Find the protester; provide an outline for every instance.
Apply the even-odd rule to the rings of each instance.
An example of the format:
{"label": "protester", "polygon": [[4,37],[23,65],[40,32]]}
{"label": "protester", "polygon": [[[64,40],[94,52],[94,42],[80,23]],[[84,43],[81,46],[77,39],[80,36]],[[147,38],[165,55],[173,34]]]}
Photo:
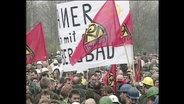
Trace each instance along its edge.
{"label": "protester", "polygon": [[81,99],[80,101],[81,97],[80,99],[80,92],[78,90],[74,89],[69,93],[68,100],[68,104],[74,104],[72,103],[76,102],[80,103]]}
{"label": "protester", "polygon": [[154,86],[150,88],[149,88],[146,93],[146,97],[148,98],[147,104],[154,104],[154,102],[159,93],[158,88]]}
{"label": "protester", "polygon": [[102,96],[104,97],[100,98],[99,103],[100,104],[113,104],[113,103],[109,96]]}
{"label": "protester", "polygon": [[150,77],[145,77],[142,82],[143,84],[143,85],[142,89],[143,87],[142,91],[142,95],[140,96],[138,104],[146,104],[146,103],[148,100],[147,96],[146,98],[146,93],[148,89],[154,86],[153,81],[154,80]]}
{"label": "protester", "polygon": [[37,69],[36,70],[39,75],[42,71],[43,66],[41,61],[37,61],[36,66]]}
{"label": "protester", "polygon": [[114,104],[121,104],[119,101],[118,97],[115,95],[111,95],[109,96],[113,103]]}
{"label": "protester", "polygon": [[129,102],[128,100],[129,104],[138,104],[139,94],[139,92],[137,88],[135,87],[131,87],[129,90],[128,88],[127,95],[129,99]]}
{"label": "protester", "polygon": [[95,100],[91,98],[88,99],[87,98],[84,104],[96,104]]}
{"label": "protester", "polygon": [[[153,66],[151,70],[141,70],[141,75],[142,81],[138,82],[135,81],[135,77],[132,69],[128,65],[127,70],[122,71],[120,65],[117,65],[116,74],[117,74],[115,83],[117,88],[116,92],[113,87],[108,85],[104,85],[104,79],[102,82],[102,78],[107,74],[106,66],[101,67],[91,68],[92,71],[87,70],[83,71],[78,71],[74,70],[74,71],[63,72],[62,77],[60,74],[60,68],[54,58],[52,65],[53,64],[53,68],[51,74],[48,68],[51,67],[49,64],[46,64],[46,61],[40,61],[36,62],[36,68],[30,67],[35,65],[35,63],[27,66],[26,71],[26,104],[69,104],[106,104],[158,104],[159,94],[150,94],[151,87],[159,89],[159,71],[157,66]],[[53,63],[55,62],[55,67]]]}
{"label": "protester", "polygon": [[73,89],[71,85],[68,84],[64,85],[61,89],[61,93],[62,99],[61,102],[60,100],[61,104],[68,104],[68,98],[69,94]]}

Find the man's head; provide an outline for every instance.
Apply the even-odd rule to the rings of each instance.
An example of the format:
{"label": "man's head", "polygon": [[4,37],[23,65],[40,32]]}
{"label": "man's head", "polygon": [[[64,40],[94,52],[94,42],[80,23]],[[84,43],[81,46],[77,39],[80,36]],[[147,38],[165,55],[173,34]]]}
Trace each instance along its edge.
{"label": "man's head", "polygon": [[116,80],[117,81],[123,81],[124,79],[123,75],[117,75]]}
{"label": "man's head", "polygon": [[43,67],[41,60],[40,62],[39,60],[36,64],[37,69],[39,69]]}
{"label": "man's head", "polygon": [[93,86],[95,90],[100,90],[102,86],[102,83],[98,80],[97,80],[94,85],[95,86]]}
{"label": "man's head", "polygon": [[159,86],[159,74],[157,73],[153,74],[151,77],[153,80],[154,86],[157,87]]}
{"label": "man's head", "polygon": [[78,90],[74,89],[69,93],[69,97],[68,95],[69,99],[69,103],[72,104],[74,102],[79,102],[80,104],[80,94]]}
{"label": "man's head", "polygon": [[72,79],[71,79],[68,77],[67,76],[64,80],[64,85],[68,85],[72,86]]}
{"label": "man's head", "polygon": [[27,64],[26,66],[26,70],[31,70],[32,68],[32,64]]}
{"label": "man's head", "polygon": [[132,104],[137,104],[139,97],[139,92],[137,88],[135,87],[131,87],[129,90],[128,88],[127,95],[129,99],[129,102]]}
{"label": "man's head", "polygon": [[31,78],[38,78],[38,75],[36,70],[33,70],[30,75],[31,75]]}
{"label": "man's head", "polygon": [[67,98],[69,94],[73,89],[72,86],[67,84],[68,85],[64,85],[61,89],[61,95],[64,97],[62,98]]}
{"label": "man's head", "polygon": [[76,75],[74,76],[72,81],[73,85],[76,85],[81,83],[81,78],[78,76]]}
{"label": "man's head", "polygon": [[41,89],[49,89],[49,88],[51,84],[50,79],[46,78],[42,78],[40,81],[40,85]]}
{"label": "man's head", "polygon": [[150,77],[146,77],[142,80],[144,81],[140,81],[143,83],[143,86],[144,94],[150,87],[154,86],[153,79]]}
{"label": "man's head", "polygon": [[90,79],[90,84],[93,86],[97,80],[97,75],[95,74],[93,74]]}
{"label": "man's head", "polygon": [[96,104],[95,100],[91,98],[90,98],[86,100],[85,103],[86,104]]}
{"label": "man's head", "polygon": [[97,79],[100,80],[102,77],[101,71],[100,70],[96,70],[95,73],[97,75]]}

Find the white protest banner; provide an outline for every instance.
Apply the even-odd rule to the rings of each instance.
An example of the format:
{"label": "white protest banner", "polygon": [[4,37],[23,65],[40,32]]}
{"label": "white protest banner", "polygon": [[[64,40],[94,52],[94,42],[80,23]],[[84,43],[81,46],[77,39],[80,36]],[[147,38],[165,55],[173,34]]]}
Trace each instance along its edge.
{"label": "white protest banner", "polygon": [[[57,5],[58,26],[59,39],[60,43],[60,47],[62,51],[64,59],[62,67],[63,67],[64,71],[81,70],[85,70],[89,68],[114,64],[128,63],[128,61],[129,59],[129,61],[133,59],[132,57],[133,53],[133,46],[131,45],[126,45],[126,50],[124,46],[112,48],[113,47],[105,47],[94,50],[93,52],[85,57],[79,62],[77,63],[73,66],[70,64],[69,59],[77,46],[80,40],[81,40],[82,34],[84,34],[86,29],[93,19],[93,18],[102,6],[106,1],[71,1],[73,2],[69,2],[58,4]],[[124,20],[129,12],[129,1],[115,1],[116,7],[118,14],[119,19],[121,25]],[[128,58],[128,60],[127,61],[127,56]]]}

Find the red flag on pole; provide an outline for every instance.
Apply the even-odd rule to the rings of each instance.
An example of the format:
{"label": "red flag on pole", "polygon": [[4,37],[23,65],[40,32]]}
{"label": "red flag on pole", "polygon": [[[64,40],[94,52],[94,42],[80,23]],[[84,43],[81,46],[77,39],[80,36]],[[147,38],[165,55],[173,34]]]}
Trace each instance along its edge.
{"label": "red flag on pole", "polygon": [[70,63],[73,65],[78,61],[94,50],[101,47],[110,46],[115,46],[115,44],[119,43],[117,42],[122,40],[120,38],[121,34],[121,29],[117,13],[114,0],[109,0],[105,2],[105,3],[94,17],[93,21],[86,30],[82,37],[82,38],[79,43],[70,59]]}
{"label": "red flag on pole", "polygon": [[127,16],[121,26],[122,32],[122,37],[121,35],[122,40],[120,44],[119,45],[122,43],[124,44],[122,45],[129,44],[133,44],[132,33],[133,35],[133,30],[132,19],[132,15],[130,11]]}
{"label": "red flag on pole", "polygon": [[41,22],[37,24],[32,30],[27,33],[26,38],[26,64],[28,64],[39,61],[43,61],[48,59],[48,55],[46,49],[44,34],[43,27],[42,28],[42,24]]}
{"label": "red flag on pole", "polygon": [[104,85],[107,86],[111,86],[113,89],[115,93],[117,91],[116,84],[116,65],[114,64],[115,65],[111,65],[111,67],[109,71],[107,73],[102,79]]}
{"label": "red flag on pole", "polygon": [[136,82],[140,82],[141,80],[141,72],[140,74],[141,68],[141,61],[142,60],[138,59],[137,70],[136,71],[135,78]]}

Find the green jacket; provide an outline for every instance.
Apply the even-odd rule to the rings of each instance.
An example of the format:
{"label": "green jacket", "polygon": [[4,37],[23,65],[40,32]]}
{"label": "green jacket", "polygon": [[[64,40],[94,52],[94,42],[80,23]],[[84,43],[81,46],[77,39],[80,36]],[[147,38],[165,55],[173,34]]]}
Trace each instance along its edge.
{"label": "green jacket", "polygon": [[39,89],[33,81],[31,81],[28,86],[30,91],[33,95],[34,97],[39,93]]}
{"label": "green jacket", "polygon": [[66,100],[62,100],[61,99],[60,104],[68,104]]}

